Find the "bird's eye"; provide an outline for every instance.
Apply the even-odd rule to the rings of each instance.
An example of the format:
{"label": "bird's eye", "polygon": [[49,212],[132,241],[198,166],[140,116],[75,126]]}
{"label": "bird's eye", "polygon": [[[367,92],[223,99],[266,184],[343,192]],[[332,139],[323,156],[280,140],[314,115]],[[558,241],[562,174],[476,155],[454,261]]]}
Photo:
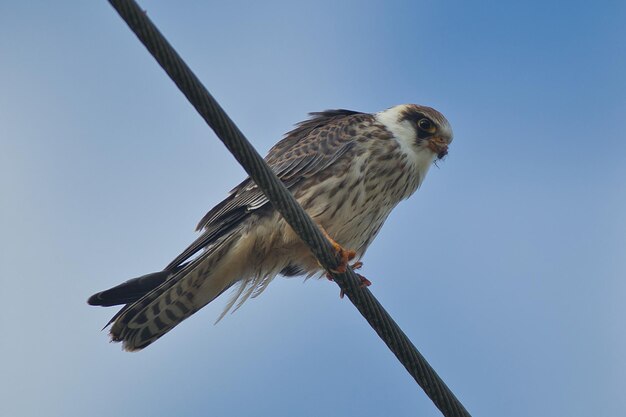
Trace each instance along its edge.
{"label": "bird's eye", "polygon": [[429,119],[423,118],[418,121],[418,126],[420,129],[430,133],[432,133],[436,130],[434,125]]}

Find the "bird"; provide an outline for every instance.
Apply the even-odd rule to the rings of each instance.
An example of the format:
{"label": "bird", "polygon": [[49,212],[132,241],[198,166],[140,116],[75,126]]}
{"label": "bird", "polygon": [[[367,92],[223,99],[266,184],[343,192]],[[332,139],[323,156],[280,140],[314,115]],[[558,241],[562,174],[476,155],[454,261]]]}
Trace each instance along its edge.
{"label": "bird", "polygon": [[[360,265],[362,257],[394,207],[420,187],[431,166],[446,155],[453,136],[451,125],[440,112],[430,107],[404,103],[376,113],[367,113],[341,109],[309,113],[309,119],[299,123],[270,149],[265,161],[328,238],[343,260],[340,269],[345,270],[347,262],[354,260]],[[202,218],[197,226],[200,236],[161,271],[138,277],[91,296],[87,304],[98,306],[124,305],[108,323],[111,340],[122,343],[123,350],[136,351],[145,348],[232,287],[232,295],[217,322],[229,311],[235,311],[247,300],[262,293],[276,276],[323,276],[328,274],[249,176]]]}

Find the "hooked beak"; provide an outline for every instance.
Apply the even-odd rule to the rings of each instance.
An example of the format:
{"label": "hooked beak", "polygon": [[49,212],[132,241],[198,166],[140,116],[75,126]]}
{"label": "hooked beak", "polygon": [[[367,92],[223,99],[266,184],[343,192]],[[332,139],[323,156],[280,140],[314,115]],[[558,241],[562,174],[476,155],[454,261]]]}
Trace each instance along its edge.
{"label": "hooked beak", "polygon": [[442,159],[448,152],[448,142],[440,136],[434,136],[428,139],[427,147],[433,151],[437,156],[438,159]]}

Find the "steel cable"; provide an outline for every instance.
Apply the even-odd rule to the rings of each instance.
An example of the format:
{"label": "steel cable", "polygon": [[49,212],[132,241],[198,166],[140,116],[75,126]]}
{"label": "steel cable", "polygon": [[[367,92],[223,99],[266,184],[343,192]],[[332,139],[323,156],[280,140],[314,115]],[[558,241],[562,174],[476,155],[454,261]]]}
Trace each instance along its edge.
{"label": "steel cable", "polygon": [[[312,220],[252,146],[242,133],[163,36],[141,8],[133,0],[108,0],[136,35],[233,155],[298,235],[309,247],[320,263],[327,271],[336,269],[340,262],[336,252],[330,243]],[[444,416],[471,416],[464,407],[424,358],[405,334],[367,288],[362,288],[362,282],[350,267],[344,274],[333,274],[334,280],[389,348],[439,409]]]}

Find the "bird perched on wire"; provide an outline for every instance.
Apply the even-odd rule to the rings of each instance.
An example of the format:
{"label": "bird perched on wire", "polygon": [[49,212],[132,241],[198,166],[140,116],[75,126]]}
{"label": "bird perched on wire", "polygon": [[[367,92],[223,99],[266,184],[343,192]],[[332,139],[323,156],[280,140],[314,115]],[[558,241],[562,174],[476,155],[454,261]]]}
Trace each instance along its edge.
{"label": "bird perched on wire", "polygon": [[[265,160],[329,239],[343,260],[340,272],[350,260],[359,261],[394,207],[417,190],[434,161],[445,156],[453,137],[450,125],[443,115],[430,107],[409,104],[398,106],[373,114],[344,110],[330,110],[311,114],[310,119],[300,123],[270,150]],[[227,198],[218,204],[203,217],[197,227],[202,234],[162,271],[135,278],[89,297],[88,304],[104,306],[126,304],[108,323],[112,340],[123,343],[123,348],[130,351],[140,350],[159,338],[231,287],[236,289],[219,319],[233,307],[237,308],[250,297],[258,296],[279,273],[285,276],[323,276],[324,272],[308,248],[278,213],[252,180],[248,178],[232,190]]]}

